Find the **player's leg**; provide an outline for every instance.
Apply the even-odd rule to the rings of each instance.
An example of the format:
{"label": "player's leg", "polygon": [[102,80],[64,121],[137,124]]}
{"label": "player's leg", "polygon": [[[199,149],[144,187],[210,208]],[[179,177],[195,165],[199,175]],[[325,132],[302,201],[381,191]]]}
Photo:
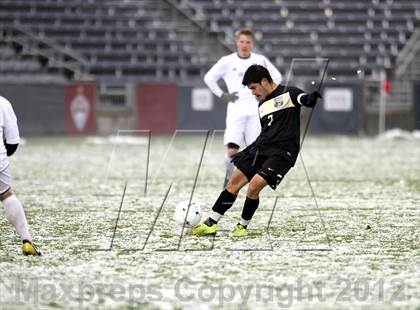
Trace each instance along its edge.
{"label": "player's leg", "polygon": [[278,186],[292,166],[290,162],[282,157],[278,156],[274,157],[270,157],[262,164],[260,169],[256,175],[251,180],[248,188],[247,195],[242,212],[241,218],[239,222],[231,233],[231,236],[240,237],[248,235],[247,228],[259,205],[259,196],[262,189],[268,184],[273,190]]}
{"label": "player's leg", "polygon": [[7,168],[0,173],[0,200],[3,204],[5,212],[6,217],[10,223],[14,226],[21,239],[23,244],[22,248],[23,254],[28,255],[40,255],[40,252],[36,248],[32,242],[32,238],[29,229],[24,210],[21,203],[17,197],[13,193],[10,186],[11,184],[11,179],[10,172],[9,168]]}
{"label": "player's leg", "polygon": [[208,219],[208,224],[213,225],[211,224],[216,224],[225,213],[225,212],[231,208],[234,203],[241,188],[248,183],[248,180],[244,173],[241,170],[237,169],[233,174],[228,184],[226,189],[221,192],[218,198],[212,207],[212,211]]}
{"label": "player's leg", "polygon": [[3,204],[6,217],[10,223],[14,226],[22,241],[27,240],[32,241],[32,238],[29,232],[28,226],[25,214],[22,206],[20,202],[17,198],[12,192],[11,188],[9,188],[0,194],[0,200]]}
{"label": "player's leg", "polygon": [[267,185],[267,181],[257,173],[251,180],[249,184],[246,198],[242,212],[241,218],[238,224],[234,228],[230,235],[230,236],[235,237],[243,237],[248,235],[247,227],[254,214],[258,207],[259,203],[259,195],[262,189]]}
{"label": "player's leg", "polygon": [[240,147],[238,144],[231,142],[230,141],[227,145],[227,152],[226,152],[224,157],[225,171],[225,178],[223,186],[223,188],[226,188],[227,184],[228,184],[229,180],[233,174],[235,167],[233,163],[231,162],[233,157],[238,153]]}
{"label": "player's leg", "polygon": [[191,232],[194,235],[202,235],[215,234],[217,227],[217,223],[227,210],[232,206],[235,201],[240,189],[251,180],[256,173],[261,168],[261,164],[265,161],[261,160],[261,156],[257,156],[248,152],[246,150],[239,153],[234,159],[234,163],[237,168],[230,179],[226,189],[222,191],[212,208],[212,212],[207,220],[193,228]]}
{"label": "player's leg", "polygon": [[245,127],[245,117],[234,113],[228,113],[226,120],[226,127],[224,135],[224,144],[227,149],[224,158],[225,172],[225,179],[223,188],[225,188],[229,179],[232,175],[235,168],[234,164],[231,161],[233,157],[238,153],[241,144],[242,144]]}
{"label": "player's leg", "polygon": [[226,189],[223,190],[220,194],[213,206],[209,217],[202,223],[198,225],[191,230],[191,235],[208,235],[216,233],[217,228],[217,224],[220,219],[225,213],[225,212],[231,208],[234,203],[241,188],[248,183],[248,179],[242,171],[237,168],[230,179]]}
{"label": "player's leg", "polygon": [[245,142],[246,145],[248,145],[255,141],[261,132],[261,125],[260,120],[258,114],[254,114],[256,115],[248,115],[246,120],[244,132]]}

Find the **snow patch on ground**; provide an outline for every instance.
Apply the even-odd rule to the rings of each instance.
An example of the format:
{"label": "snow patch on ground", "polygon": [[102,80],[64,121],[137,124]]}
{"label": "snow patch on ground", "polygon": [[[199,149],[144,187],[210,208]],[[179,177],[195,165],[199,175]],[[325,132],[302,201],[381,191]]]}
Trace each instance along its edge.
{"label": "snow patch on ground", "polygon": [[85,143],[87,144],[94,145],[109,145],[109,144],[113,145],[117,144],[136,145],[146,145],[148,142],[148,138],[146,137],[124,136],[114,135],[113,136],[103,137],[89,137],[85,139]]}
{"label": "snow patch on ground", "polygon": [[383,140],[389,140],[402,139],[409,140],[416,139],[420,139],[420,130],[415,130],[412,132],[404,130],[397,128],[386,131],[382,134],[378,135],[378,139]]}
{"label": "snow patch on ground", "polygon": [[[204,213],[208,213],[222,189],[224,174],[222,138],[216,139],[205,154],[199,176],[196,180],[197,167],[202,154],[203,138],[187,137],[174,141],[166,160],[162,161],[171,139],[161,137],[153,138],[150,160],[149,180],[145,195],[145,170],[147,146],[117,147],[120,152],[112,159],[113,148],[100,143],[109,139],[104,137],[99,144],[88,144],[82,139],[60,137],[58,145],[56,139],[31,139],[13,163],[14,190],[24,206],[34,239],[45,254],[41,257],[23,257],[20,253],[20,240],[4,216],[0,216],[0,305],[6,309],[52,309],[63,308],[84,309],[280,309],[367,309],[416,308],[420,303],[420,268],[418,258],[419,240],[418,225],[420,214],[420,148],[414,148],[412,139],[391,139],[384,141],[373,138],[337,137],[309,137],[301,153],[317,199],[316,205],[300,159],[275,191],[268,188],[261,194],[260,205],[250,225],[253,234],[244,240],[232,240],[227,232],[240,218],[246,191],[241,191],[234,205],[219,222],[217,235],[214,239],[184,236],[180,239],[180,228],[174,223],[173,212],[177,202],[190,198],[195,183],[193,201],[200,201]],[[127,188],[123,199],[124,184]]]}

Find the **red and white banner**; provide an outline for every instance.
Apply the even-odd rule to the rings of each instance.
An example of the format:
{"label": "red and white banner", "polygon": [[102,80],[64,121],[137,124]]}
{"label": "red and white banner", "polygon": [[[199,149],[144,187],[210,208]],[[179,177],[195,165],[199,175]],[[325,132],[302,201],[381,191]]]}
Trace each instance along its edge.
{"label": "red and white banner", "polygon": [[87,135],[96,133],[96,89],[95,84],[76,84],[67,86],[66,90],[65,123],[65,132],[68,134],[74,134]]}

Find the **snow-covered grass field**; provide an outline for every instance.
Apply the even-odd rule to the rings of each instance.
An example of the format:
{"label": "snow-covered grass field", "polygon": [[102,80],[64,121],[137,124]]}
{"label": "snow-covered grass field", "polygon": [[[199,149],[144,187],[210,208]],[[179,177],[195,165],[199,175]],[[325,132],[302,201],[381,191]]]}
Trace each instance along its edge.
{"label": "snow-covered grass field", "polygon": [[[173,211],[176,204],[193,196],[193,200],[201,204],[205,218],[222,188],[224,174],[222,138],[183,132],[174,137],[153,137],[150,149],[150,164],[147,172],[148,136],[134,137],[124,132],[119,139],[93,138],[29,138],[12,159],[14,190],[24,205],[35,241],[44,252],[43,257],[22,257],[18,237],[4,217],[0,217],[0,309],[54,309],[58,308],[121,309],[376,309],[420,309],[420,256],[419,245],[420,205],[420,139],[388,139],[326,136],[306,138],[302,154],[318,203],[316,207],[300,158],[276,191],[264,190],[259,208],[250,227],[253,233],[247,240],[231,240],[227,231],[238,221],[246,191],[241,193],[235,205],[220,222],[220,231],[215,238],[180,237],[181,229],[173,223]],[[202,153],[202,164],[197,172]]]}

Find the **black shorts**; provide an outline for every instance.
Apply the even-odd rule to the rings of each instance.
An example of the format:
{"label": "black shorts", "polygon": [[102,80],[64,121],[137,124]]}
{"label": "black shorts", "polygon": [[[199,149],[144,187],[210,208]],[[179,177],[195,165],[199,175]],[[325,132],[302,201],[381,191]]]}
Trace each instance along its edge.
{"label": "black shorts", "polygon": [[264,178],[265,180],[272,189],[276,189],[276,186],[279,185],[282,180],[286,174],[291,168],[293,164],[282,156],[270,156],[258,155],[247,152],[238,152],[232,160],[233,164],[246,176],[249,181],[252,179],[255,174],[257,174]]}

